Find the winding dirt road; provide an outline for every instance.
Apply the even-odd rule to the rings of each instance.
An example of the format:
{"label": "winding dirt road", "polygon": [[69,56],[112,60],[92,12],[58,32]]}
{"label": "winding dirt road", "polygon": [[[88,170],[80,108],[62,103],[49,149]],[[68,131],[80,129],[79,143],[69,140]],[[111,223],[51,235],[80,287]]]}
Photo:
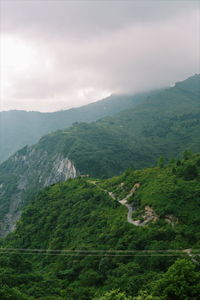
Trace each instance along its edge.
{"label": "winding dirt road", "polygon": [[[121,200],[118,200],[119,203],[127,207],[128,211],[127,218],[128,223],[132,224],[136,226],[144,226],[144,224],[139,221],[141,220],[137,220],[135,222],[132,218],[132,214],[135,209],[134,208],[131,204],[128,203],[128,199],[134,194],[138,187],[139,189],[140,185],[139,183],[136,183],[131,190],[127,196]],[[102,188],[97,185],[96,181],[92,181],[88,180],[88,182],[93,184],[100,189],[108,194],[112,199],[116,200],[116,199],[115,195],[107,190]]]}

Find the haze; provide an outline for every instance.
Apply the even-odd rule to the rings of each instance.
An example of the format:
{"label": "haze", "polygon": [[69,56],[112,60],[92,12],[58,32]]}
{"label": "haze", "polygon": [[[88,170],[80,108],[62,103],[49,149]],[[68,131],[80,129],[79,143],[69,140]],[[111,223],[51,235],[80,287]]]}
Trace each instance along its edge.
{"label": "haze", "polygon": [[108,96],[113,93],[135,93],[171,85],[192,75],[199,72],[200,34],[200,16],[199,1],[74,1],[22,1],[14,0],[7,1],[1,0],[0,43],[0,110],[19,109],[45,111],[54,111],[83,105]]}

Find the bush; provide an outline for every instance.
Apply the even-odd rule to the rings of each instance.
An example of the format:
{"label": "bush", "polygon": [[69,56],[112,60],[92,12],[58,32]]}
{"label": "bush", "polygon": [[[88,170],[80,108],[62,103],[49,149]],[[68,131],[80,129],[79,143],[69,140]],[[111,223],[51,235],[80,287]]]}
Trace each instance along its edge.
{"label": "bush", "polygon": [[192,165],[188,165],[183,172],[183,176],[184,180],[191,180],[195,179],[198,175],[198,168],[197,170],[196,166]]}

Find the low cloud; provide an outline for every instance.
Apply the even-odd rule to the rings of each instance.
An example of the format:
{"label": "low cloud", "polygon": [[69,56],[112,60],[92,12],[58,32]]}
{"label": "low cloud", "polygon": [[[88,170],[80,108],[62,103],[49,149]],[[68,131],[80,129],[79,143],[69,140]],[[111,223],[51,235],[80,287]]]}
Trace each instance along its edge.
{"label": "low cloud", "polygon": [[[134,93],[167,86],[177,81],[182,80],[191,75],[199,72],[199,12],[192,0],[190,4],[181,6],[177,3],[163,6],[161,1],[152,2],[152,6],[135,4],[131,1],[126,4],[116,2],[116,14],[112,12],[113,6],[112,1],[103,5],[96,1],[96,7],[89,1],[72,3],[67,1],[52,5],[52,1],[41,1],[36,5],[31,2],[29,7],[22,1],[15,1],[15,11],[6,6],[8,21],[4,19],[1,44],[4,44],[4,61],[8,60],[1,72],[1,110],[14,108],[32,110],[50,111],[78,106],[100,99],[112,93]],[[6,55],[5,35],[11,39],[20,38],[22,52],[27,53],[27,65],[24,56],[11,51],[10,55],[14,60],[13,65],[9,63],[8,51]],[[47,3],[49,15],[45,10],[45,3]],[[38,15],[36,15],[34,8],[38,8]],[[31,52],[32,58],[28,58]],[[155,11],[156,2],[158,5]]]}

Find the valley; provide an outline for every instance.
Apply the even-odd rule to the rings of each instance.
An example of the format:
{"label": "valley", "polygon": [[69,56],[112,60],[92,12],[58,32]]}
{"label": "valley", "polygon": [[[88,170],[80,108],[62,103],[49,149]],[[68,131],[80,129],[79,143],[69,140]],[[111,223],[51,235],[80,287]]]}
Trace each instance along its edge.
{"label": "valley", "polygon": [[23,147],[0,165],[0,263],[1,299],[32,300],[108,300],[112,299],[129,300],[139,300],[198,299],[200,291],[199,254],[200,191],[199,116],[199,75],[196,75],[172,87],[150,96],[142,103],[133,108],[91,123],[77,123],[69,128],[44,135],[36,145]]}
{"label": "valley", "polygon": [[0,300],[200,300],[200,62],[199,58],[200,50],[200,0],[184,0],[174,1],[152,0],[135,1],[127,0],[36,0],[0,0]]}
{"label": "valley", "polygon": [[41,189],[54,183],[81,175],[88,174],[93,177],[106,178],[118,175],[128,168],[139,169],[155,165],[161,156],[166,162],[173,158],[178,159],[187,148],[197,153],[200,148],[199,134],[200,130],[200,75],[195,75],[182,82],[178,83],[173,87],[150,95],[133,109],[125,110],[112,117],[107,117],[92,123],[77,123],[67,129],[50,133],[42,137],[38,143],[32,146],[25,146],[0,165],[0,235],[4,236],[13,229],[21,214],[22,209],[29,203],[31,198]]}
{"label": "valley", "polygon": [[143,93],[144,94],[132,95],[112,95],[109,97],[93,103],[77,108],[49,113],[43,113],[35,111],[16,111],[18,110],[4,111],[0,111],[0,150],[1,148],[0,157],[0,162],[4,161],[18,150],[25,146],[37,143],[42,136],[57,130],[66,128],[72,126],[73,123],[80,122],[86,122],[90,123],[107,116],[111,116],[125,109],[133,108],[146,99],[149,94]]}

